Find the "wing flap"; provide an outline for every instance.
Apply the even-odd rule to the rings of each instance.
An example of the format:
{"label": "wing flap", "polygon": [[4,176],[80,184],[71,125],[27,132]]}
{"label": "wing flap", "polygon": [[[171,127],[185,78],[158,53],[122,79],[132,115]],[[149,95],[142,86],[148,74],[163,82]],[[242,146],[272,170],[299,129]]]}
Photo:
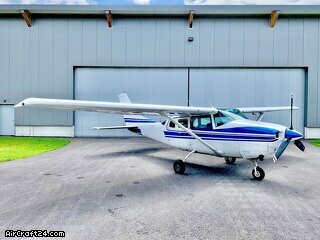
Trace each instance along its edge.
{"label": "wing flap", "polygon": [[166,113],[189,114],[201,114],[216,113],[218,110],[215,108],[193,107],[181,106],[161,105],[147,104],[123,103],[113,102],[103,102],[93,101],[73,100],[53,99],[35,98],[28,98],[19,103],[14,107],[21,107],[25,106],[40,107],[60,109],[71,110],[87,111],[98,112],[103,112],[121,114],[159,114]]}

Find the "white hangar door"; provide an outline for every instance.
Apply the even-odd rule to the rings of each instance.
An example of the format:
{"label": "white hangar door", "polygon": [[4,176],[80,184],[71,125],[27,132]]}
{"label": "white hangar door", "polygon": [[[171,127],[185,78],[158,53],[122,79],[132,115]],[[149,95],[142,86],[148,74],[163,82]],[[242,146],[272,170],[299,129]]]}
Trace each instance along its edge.
{"label": "white hangar door", "polygon": [[[80,100],[105,101],[114,101],[118,102],[118,94],[125,91],[128,95],[132,102],[139,103],[187,105],[188,89],[188,70],[184,68],[75,68],[75,99]],[[126,130],[90,130],[90,128],[98,126],[114,126],[123,125],[123,119],[121,115],[108,114],[104,113],[86,112],[75,111],[75,136],[82,136],[100,137],[105,136],[129,136],[136,135]]]}
{"label": "white hangar door", "polygon": [[[300,110],[294,111],[293,118],[294,128],[302,133],[304,129],[305,73],[304,69],[262,68],[190,68],[190,102],[195,106],[210,106],[209,102],[216,107],[243,107],[278,106],[286,106],[290,105],[290,94],[294,93],[294,105],[298,106]],[[266,113],[263,119],[265,121],[281,124],[290,127],[290,111],[281,112]],[[250,118],[256,119],[256,116],[251,116]]]}

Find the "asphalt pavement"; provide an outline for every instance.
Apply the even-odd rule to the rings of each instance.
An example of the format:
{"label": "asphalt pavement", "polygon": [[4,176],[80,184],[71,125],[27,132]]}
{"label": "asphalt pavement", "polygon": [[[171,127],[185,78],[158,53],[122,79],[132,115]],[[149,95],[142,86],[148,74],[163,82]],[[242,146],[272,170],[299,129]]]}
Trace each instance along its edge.
{"label": "asphalt pavement", "polygon": [[254,181],[251,175],[252,166],[248,160],[237,160],[234,165],[227,165],[223,159],[196,154],[192,155],[185,175],[176,175],[171,168],[174,160],[185,157],[186,152],[143,138],[110,138],[92,139],[73,139],[71,144],[61,149],[30,158],[0,163],[0,238],[4,239],[5,229],[18,230],[27,230],[36,229],[65,231],[67,239],[226,239],[320,239],[320,149],[305,142],[307,150],[304,154],[292,144],[276,164],[270,159],[260,162],[260,166],[266,171],[266,178],[262,181]]}

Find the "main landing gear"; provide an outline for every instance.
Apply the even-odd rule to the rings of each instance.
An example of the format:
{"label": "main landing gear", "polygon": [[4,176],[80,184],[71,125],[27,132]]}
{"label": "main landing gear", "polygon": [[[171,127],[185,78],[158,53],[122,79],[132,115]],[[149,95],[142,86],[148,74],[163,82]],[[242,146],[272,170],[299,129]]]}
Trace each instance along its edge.
{"label": "main landing gear", "polygon": [[[251,159],[251,160],[254,165],[254,167],[252,171],[252,175],[255,180],[263,180],[265,176],[265,174],[264,170],[260,167],[258,165],[258,160],[263,160],[263,156],[262,156],[257,159]],[[176,160],[173,165],[173,168],[176,174],[184,174],[186,169],[186,161],[194,152],[195,154],[195,150],[194,150],[188,154],[184,159],[185,160]],[[227,164],[234,164],[236,160],[236,158],[232,157],[225,157],[225,160]]]}
{"label": "main landing gear", "polygon": [[264,179],[265,175],[265,174],[264,170],[260,167],[259,167],[257,162],[258,160],[256,159],[254,160],[252,160],[255,166],[252,171],[252,175],[255,180],[260,180],[260,181]]}
{"label": "main landing gear", "polygon": [[236,158],[234,157],[224,157],[226,163],[229,164],[234,164],[236,162]]}
{"label": "main landing gear", "polygon": [[185,157],[183,161],[181,160],[180,159],[175,161],[173,165],[173,168],[176,174],[184,174],[186,168],[186,164],[185,164],[187,159],[194,153],[195,153],[195,150],[192,151]]}

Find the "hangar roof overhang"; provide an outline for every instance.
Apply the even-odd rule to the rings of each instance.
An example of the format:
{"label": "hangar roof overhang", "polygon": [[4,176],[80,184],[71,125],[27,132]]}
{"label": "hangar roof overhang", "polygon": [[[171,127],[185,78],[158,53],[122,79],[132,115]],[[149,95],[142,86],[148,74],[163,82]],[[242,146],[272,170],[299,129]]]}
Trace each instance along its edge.
{"label": "hangar roof overhang", "polygon": [[320,16],[320,5],[182,5],[178,6],[172,5],[147,5],[142,6],[136,5],[17,5],[12,4],[8,5],[0,5],[0,15],[4,15],[21,14],[21,10],[27,10],[36,15],[99,15],[104,14],[108,11],[112,12],[113,15],[137,16],[183,16],[188,15],[190,11],[194,11],[194,15],[203,16],[269,16],[272,11],[279,11],[281,15],[296,16],[310,16],[315,15]]}

